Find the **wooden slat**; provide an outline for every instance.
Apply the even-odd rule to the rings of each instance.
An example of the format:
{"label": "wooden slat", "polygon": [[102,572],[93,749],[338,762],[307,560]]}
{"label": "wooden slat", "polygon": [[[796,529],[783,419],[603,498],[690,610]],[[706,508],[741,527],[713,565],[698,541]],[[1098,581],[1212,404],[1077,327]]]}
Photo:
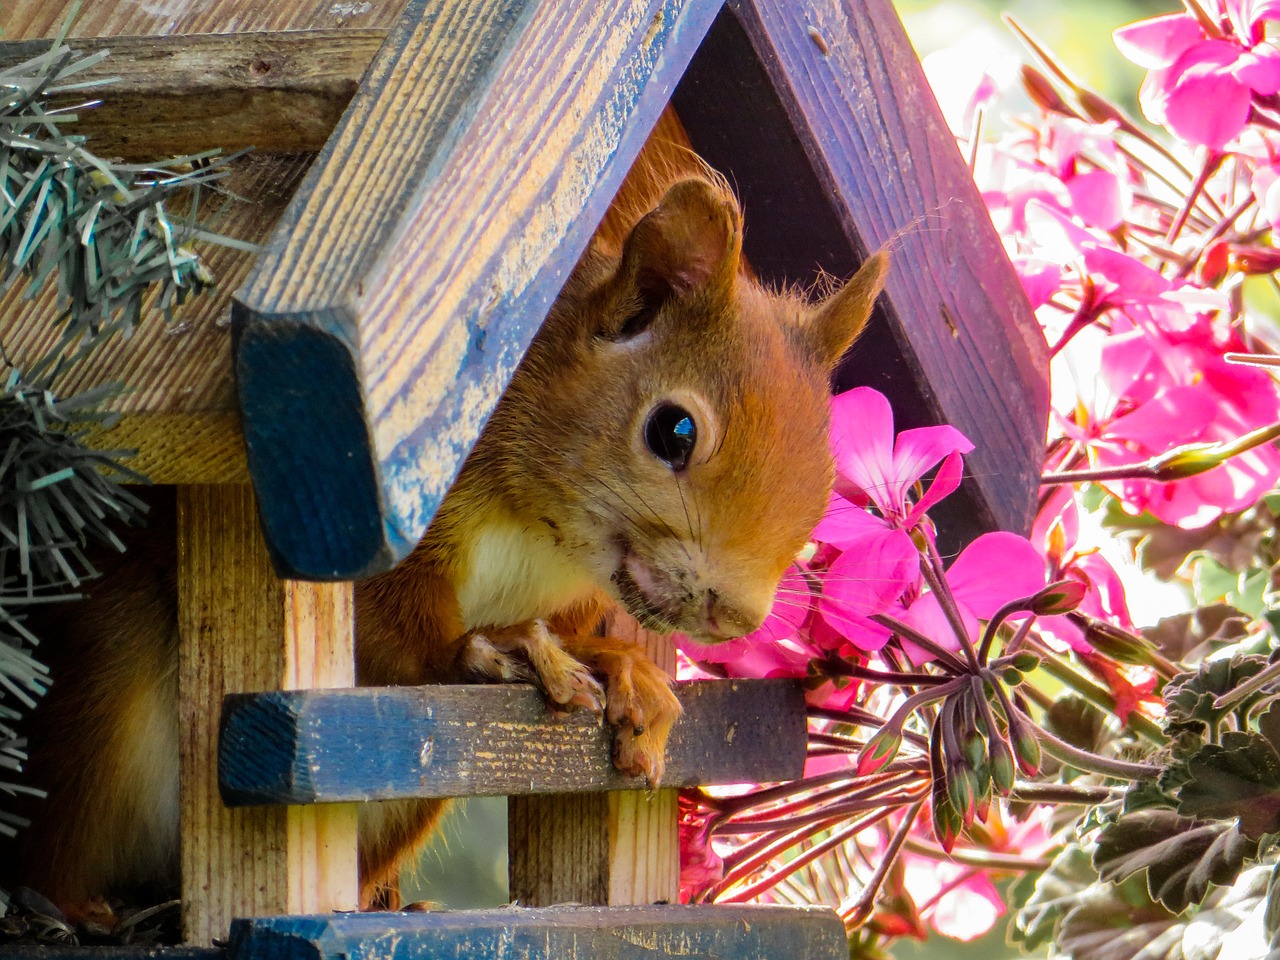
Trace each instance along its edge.
{"label": "wooden slat", "polygon": [[[643,779],[623,776],[610,763],[611,732],[582,711],[561,719],[549,716],[542,694],[527,685],[458,685],[314,691],[288,691],[228,696],[223,706],[219,763],[223,799],[228,805],[308,803],[401,798],[644,789]],[[688,683],[676,687],[686,714],[671,732],[665,783],[671,786],[790,779],[801,773],[805,745],[804,700],[797,682],[737,680]]]}
{"label": "wooden slat", "polygon": [[987,529],[1028,530],[1034,510],[1047,411],[1047,354],[1040,330],[889,0],[729,0],[672,99],[694,145],[705,159],[729,173],[745,204],[744,251],[761,277],[802,282],[820,269],[847,278],[868,252],[888,244],[894,256],[880,315],[843,367],[839,385],[869,384],[891,396],[900,428],[931,422],[950,422],[975,441],[962,496],[943,506],[952,544]]}
{"label": "wooden slat", "polygon": [[38,946],[4,944],[0,949],[3,960],[226,960],[226,952],[220,948],[191,946],[185,947],[125,946],[109,947],[61,946],[46,945]]}
{"label": "wooden slat", "polygon": [[223,695],[229,691],[299,684],[351,684],[354,679],[352,590],[349,584],[282,583],[273,576],[259,532],[251,491],[243,486],[180,487],[178,531],[180,742],[180,813],[184,940],[199,944],[224,934],[233,915],[349,909],[357,907],[355,805],[340,805],[322,811],[275,808],[230,811],[222,805],[217,788],[217,716]]}
{"label": "wooden slat", "polygon": [[75,37],[182,35],[209,33],[243,33],[316,29],[385,29],[397,18],[405,0],[276,0],[267,4],[259,0],[108,0],[93,0],[87,3],[76,0],[8,0],[0,14],[6,40],[21,40],[52,36],[61,28],[74,8],[80,8],[69,35]]}
{"label": "wooden slat", "polygon": [[[213,149],[229,152],[249,146],[262,153],[292,154],[317,152],[331,134],[374,54],[386,36],[386,29],[347,29],[284,32],[87,38],[75,40],[74,48],[86,54],[109,49],[108,59],[75,75],[77,82],[113,78],[112,84],[62,98],[70,103],[83,103],[88,95],[103,100],[101,106],[80,110],[72,132],[87,137],[89,147],[100,155],[143,161]],[[27,61],[48,49],[46,40],[0,42],[0,68]]]}
{"label": "wooden slat", "polygon": [[[513,795],[508,800],[508,869],[510,898],[528,907],[573,902],[589,905],[633,905],[679,901],[678,791],[668,787],[652,791],[612,791],[602,794]],[[673,676],[676,668],[675,648],[670,638],[644,629],[623,611],[615,609],[606,617],[605,634],[639,642],[656,663]],[[678,140],[678,124],[672,115],[665,115],[663,125]],[[658,147],[652,144],[644,149],[650,160]]]}
{"label": "wooden slat", "polygon": [[238,296],[236,362],[250,463],[276,568],[288,576],[351,578],[386,569],[415,545],[553,299],[719,6],[718,0],[620,0],[588,5],[570,0],[468,0],[444,5],[414,0],[371,67],[365,84],[297,196],[253,278]]}
{"label": "wooden slat", "polygon": [[662,906],[593,908],[570,907],[403,914],[361,914],[344,916],[282,917],[235,921],[228,948],[229,960],[335,960],[376,955],[384,960],[487,960],[518,957],[522,960],[563,960],[570,957],[597,960],[652,960],[659,957],[714,957],[723,960],[845,960],[849,949],[840,919],[830,909],[765,906]]}

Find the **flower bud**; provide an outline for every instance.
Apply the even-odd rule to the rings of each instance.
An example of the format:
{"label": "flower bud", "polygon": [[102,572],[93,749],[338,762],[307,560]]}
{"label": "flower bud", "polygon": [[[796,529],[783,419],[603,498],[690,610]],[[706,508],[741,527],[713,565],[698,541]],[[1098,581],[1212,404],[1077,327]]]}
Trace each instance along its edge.
{"label": "flower bud", "polygon": [[1208,471],[1220,465],[1223,460],[1223,452],[1219,444],[1212,443],[1191,443],[1178,448],[1152,461],[1152,478],[1164,482],[1189,478]]}
{"label": "flower bud", "polygon": [[855,772],[861,777],[877,772],[895,758],[902,741],[901,731],[896,727],[884,726],[868,739],[859,755]]}
{"label": "flower bud", "polygon": [[1041,763],[1041,749],[1034,733],[1019,725],[1017,732],[1011,731],[1012,748],[1019,767],[1026,776],[1034,776],[1039,770]]}
{"label": "flower bud", "polygon": [[1152,662],[1153,645],[1143,637],[1129,632],[1104,621],[1089,619],[1085,626],[1085,640],[1098,652],[1120,663],[1149,666]]}
{"label": "flower bud", "polygon": [[1116,106],[1095,92],[1085,89],[1076,90],[1078,100],[1085,114],[1092,122],[1100,124],[1110,121],[1122,122],[1124,118]]}
{"label": "flower bud", "polygon": [[1210,244],[1201,256],[1197,269],[1197,274],[1200,284],[1205,287],[1216,287],[1226,276],[1230,268],[1230,246],[1225,240],[1217,240]]}
{"label": "flower bud", "polygon": [[1048,585],[1032,597],[1029,606],[1036,615],[1049,616],[1065,614],[1075,609],[1088,593],[1089,586],[1080,580],[1069,578]]}
{"label": "flower bud", "polygon": [[1041,666],[1041,660],[1039,656],[1029,651],[1021,651],[1014,655],[1011,661],[1011,665],[1021,673],[1026,674],[1033,672]]}
{"label": "flower bud", "polygon": [[1007,796],[1013,788],[1016,774],[1013,754],[1009,746],[1002,738],[994,737],[989,742],[989,763],[991,779],[994,787],[1001,795]]}
{"label": "flower bud", "polygon": [[951,805],[945,798],[945,793],[940,799],[939,795],[935,790],[932,806],[932,817],[934,834],[939,843],[947,853],[951,853],[961,829],[960,819]]}
{"label": "flower bud", "polygon": [[1268,246],[1252,246],[1235,245],[1230,248],[1231,260],[1234,265],[1247,274],[1269,275],[1280,269],[1280,249]]}
{"label": "flower bud", "polygon": [[1047,113],[1055,113],[1075,118],[1078,114],[1069,107],[1046,76],[1034,67],[1024,64],[1020,69],[1022,82],[1031,100]]}

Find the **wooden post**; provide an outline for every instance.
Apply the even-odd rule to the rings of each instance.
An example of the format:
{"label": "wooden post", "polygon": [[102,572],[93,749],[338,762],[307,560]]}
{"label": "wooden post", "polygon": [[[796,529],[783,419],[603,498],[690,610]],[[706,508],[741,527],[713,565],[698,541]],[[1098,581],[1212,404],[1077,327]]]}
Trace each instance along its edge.
{"label": "wooden post", "polygon": [[315,584],[278,580],[271,569],[249,487],[241,485],[181,487],[178,495],[182,874],[185,940],[196,944],[226,936],[232,917],[352,909],[357,906],[356,805],[346,804],[293,808],[227,809],[217,787],[217,734],[224,693],[319,686],[351,686],[354,682],[352,590],[350,584]]}
{"label": "wooden post", "polygon": [[[511,899],[527,906],[547,906],[559,903],[625,906],[678,901],[679,862],[677,792],[673,788],[650,791],[617,791],[595,794],[568,794],[513,796],[508,801],[509,882]],[[674,675],[676,654],[670,639],[645,630],[619,610],[608,617],[605,631],[614,636],[633,637],[644,645],[655,662]]]}

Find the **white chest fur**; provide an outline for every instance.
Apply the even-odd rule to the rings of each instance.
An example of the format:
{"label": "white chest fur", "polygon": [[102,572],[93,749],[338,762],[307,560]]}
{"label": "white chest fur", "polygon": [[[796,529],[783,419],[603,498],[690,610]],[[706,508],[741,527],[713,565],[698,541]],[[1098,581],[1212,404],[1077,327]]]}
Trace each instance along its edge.
{"label": "white chest fur", "polygon": [[470,544],[466,578],[457,592],[465,629],[488,625],[512,625],[537,617],[544,617],[590,594],[595,589],[589,575],[557,546],[551,531],[540,525],[530,526],[511,519],[501,519],[485,525]]}

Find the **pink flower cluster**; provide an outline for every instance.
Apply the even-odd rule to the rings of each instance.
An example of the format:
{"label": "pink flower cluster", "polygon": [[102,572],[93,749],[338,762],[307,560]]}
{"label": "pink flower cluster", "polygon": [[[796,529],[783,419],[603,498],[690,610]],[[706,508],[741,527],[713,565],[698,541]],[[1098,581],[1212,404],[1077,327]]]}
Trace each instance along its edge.
{"label": "pink flower cluster", "polygon": [[[1118,110],[1094,108],[1098,123],[1061,107],[1045,110],[1035,124],[1023,118],[1015,132],[980,150],[976,173],[983,195],[1054,351],[1055,431],[1071,442],[1055,469],[1112,468],[1144,463],[1181,445],[1229,441],[1280,420],[1280,389],[1266,372],[1226,362],[1224,355],[1258,348],[1245,338],[1238,288],[1244,274],[1269,272],[1280,265],[1275,250],[1257,238],[1280,212],[1280,122],[1258,119],[1280,107],[1280,52],[1262,36],[1264,21],[1280,13],[1280,1],[1221,0],[1198,16],[1180,12],[1117,29],[1115,38],[1123,53],[1152,69],[1144,86],[1143,109],[1190,144],[1213,147],[1196,175],[1184,157],[1125,127]],[[1166,523],[1196,528],[1254,504],[1280,478],[1280,454],[1266,444],[1211,471],[1172,483],[1137,478],[1103,482],[1131,513],[1148,512]],[[1172,192],[1168,182],[1179,178],[1184,186]]]}

